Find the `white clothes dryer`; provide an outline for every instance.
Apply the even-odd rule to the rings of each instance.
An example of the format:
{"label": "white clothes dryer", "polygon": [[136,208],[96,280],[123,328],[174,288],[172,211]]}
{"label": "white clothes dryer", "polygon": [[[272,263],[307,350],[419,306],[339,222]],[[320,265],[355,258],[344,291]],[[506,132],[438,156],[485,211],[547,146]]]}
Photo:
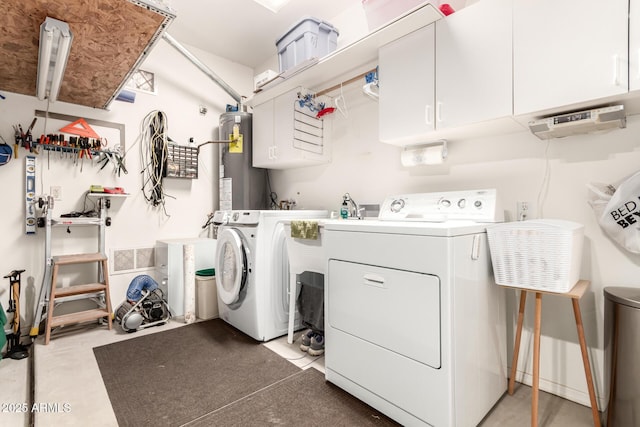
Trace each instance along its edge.
{"label": "white clothes dryer", "polygon": [[258,341],[267,341],[287,334],[289,315],[289,264],[285,236],[284,221],[292,219],[317,218],[328,217],[328,211],[318,210],[247,210],[245,211],[219,211],[214,214],[214,222],[218,227],[218,241],[215,260],[216,280],[220,318]]}
{"label": "white clothes dryer", "polygon": [[327,263],[327,283],[325,287],[325,366],[327,379],[402,424],[409,426],[476,426],[506,390],[506,324],[503,291],[494,283],[486,234],[486,223],[502,220],[495,190],[466,191],[401,195],[388,198],[382,206],[378,220],[331,220],[324,223]]}

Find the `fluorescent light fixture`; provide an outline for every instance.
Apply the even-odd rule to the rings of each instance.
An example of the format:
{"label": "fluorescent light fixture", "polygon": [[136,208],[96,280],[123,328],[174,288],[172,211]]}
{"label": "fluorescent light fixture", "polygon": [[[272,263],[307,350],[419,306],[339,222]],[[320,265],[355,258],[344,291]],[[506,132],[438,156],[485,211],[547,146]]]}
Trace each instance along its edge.
{"label": "fluorescent light fixture", "polygon": [[66,66],[73,36],[67,23],[48,17],[40,27],[40,38],[36,96],[41,100],[46,98],[53,102],[57,99],[61,82]]}
{"label": "fluorescent light fixture", "polygon": [[255,2],[268,9],[275,13],[276,13],[290,1],[291,0],[254,0]]}

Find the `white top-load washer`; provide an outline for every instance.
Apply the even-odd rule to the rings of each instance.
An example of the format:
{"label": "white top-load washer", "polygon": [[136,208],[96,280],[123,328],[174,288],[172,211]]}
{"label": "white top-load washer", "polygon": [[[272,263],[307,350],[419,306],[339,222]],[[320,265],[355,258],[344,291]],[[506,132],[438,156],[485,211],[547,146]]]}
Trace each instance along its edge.
{"label": "white top-load washer", "polygon": [[502,220],[495,189],[451,192],[414,194],[388,197],[384,202],[377,220],[331,220],[324,223],[328,281],[325,287],[325,366],[327,379],[404,425],[431,426],[476,426],[506,390],[506,327],[503,292],[493,281],[485,223]]}
{"label": "white top-load washer", "polygon": [[218,302],[220,318],[255,339],[261,341],[266,341],[287,334],[289,305],[289,265],[283,220],[292,219],[327,217],[328,212],[321,210],[234,210],[215,212],[213,221],[218,227],[215,262]]}

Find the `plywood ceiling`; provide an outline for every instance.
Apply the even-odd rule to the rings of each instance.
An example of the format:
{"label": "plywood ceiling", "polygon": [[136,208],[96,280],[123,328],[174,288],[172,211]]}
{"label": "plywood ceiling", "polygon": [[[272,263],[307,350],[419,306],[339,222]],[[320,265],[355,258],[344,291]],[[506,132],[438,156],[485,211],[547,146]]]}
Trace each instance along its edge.
{"label": "plywood ceiling", "polygon": [[40,26],[47,16],[67,22],[74,36],[70,54],[58,99],[64,102],[105,109],[117,94],[133,70],[141,61],[174,17],[170,11],[153,5],[151,0],[0,0],[0,90],[35,96],[36,86]]}

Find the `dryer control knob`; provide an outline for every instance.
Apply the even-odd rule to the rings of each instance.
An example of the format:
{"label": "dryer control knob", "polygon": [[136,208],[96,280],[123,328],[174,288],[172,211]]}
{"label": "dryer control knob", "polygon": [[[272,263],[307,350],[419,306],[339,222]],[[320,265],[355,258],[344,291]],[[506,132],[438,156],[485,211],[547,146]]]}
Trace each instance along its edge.
{"label": "dryer control knob", "polygon": [[405,203],[403,199],[396,199],[391,203],[390,208],[390,210],[395,213],[399,212],[403,207],[404,207]]}
{"label": "dryer control knob", "polygon": [[239,217],[239,213],[237,212],[235,212],[232,217],[233,221],[237,221]]}
{"label": "dryer control knob", "polygon": [[460,209],[464,209],[466,206],[466,199],[463,198],[459,200],[457,204]]}
{"label": "dryer control knob", "polygon": [[451,201],[447,199],[442,199],[440,202],[440,203],[443,207],[447,208],[451,206]]}
{"label": "dryer control knob", "polygon": [[481,209],[483,206],[483,204],[481,200],[477,200],[474,202],[474,206],[479,209]]}

